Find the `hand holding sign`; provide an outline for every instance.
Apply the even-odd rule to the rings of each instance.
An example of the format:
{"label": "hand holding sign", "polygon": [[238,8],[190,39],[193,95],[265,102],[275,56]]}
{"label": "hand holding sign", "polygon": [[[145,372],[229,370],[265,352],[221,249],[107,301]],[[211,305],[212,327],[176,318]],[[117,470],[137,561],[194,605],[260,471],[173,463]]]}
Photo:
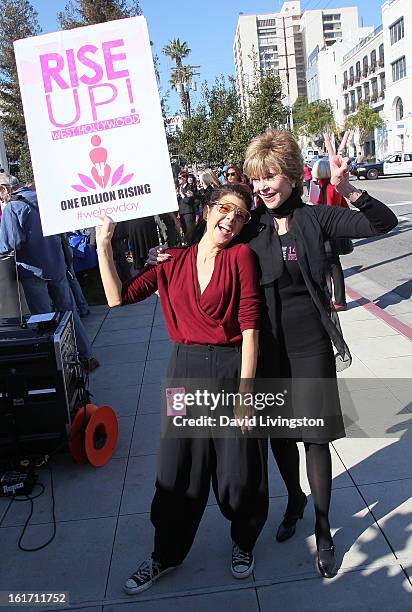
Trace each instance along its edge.
{"label": "hand holding sign", "polygon": [[14,43],[15,53],[43,231],[44,236],[98,225],[101,216],[106,215],[119,221],[173,211],[177,208],[175,190],[148,33],[145,19],[139,16],[20,40]]}
{"label": "hand holding sign", "polygon": [[96,240],[97,246],[105,246],[111,243],[112,238],[116,227],[116,223],[107,215],[103,215],[98,217],[102,220],[102,224],[96,227]]}

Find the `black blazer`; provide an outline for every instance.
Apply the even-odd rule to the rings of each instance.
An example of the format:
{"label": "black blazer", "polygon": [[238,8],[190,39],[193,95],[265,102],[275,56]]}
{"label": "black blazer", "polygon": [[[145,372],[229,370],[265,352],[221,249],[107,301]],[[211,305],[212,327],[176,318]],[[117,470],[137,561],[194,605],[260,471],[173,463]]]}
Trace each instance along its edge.
{"label": "black blazer", "polygon": [[[291,218],[290,231],[295,241],[299,265],[308,290],[320,314],[322,322],[338,352],[337,369],[341,370],[350,365],[351,359],[349,350],[343,338],[337,314],[331,307],[331,298],[327,284],[328,264],[325,249],[325,242],[331,239],[342,237],[357,238],[370,237],[386,233],[393,229],[398,223],[396,215],[382,202],[364,192],[354,204],[359,211],[331,206],[312,206],[304,205],[292,211]],[[257,255],[260,267],[271,265],[264,242],[260,237],[267,221],[266,208],[262,206],[253,211],[251,220],[240,236]]]}
{"label": "black blazer", "polygon": [[[194,193],[194,188],[191,188],[191,185],[187,184],[184,186],[183,191],[184,196],[178,196],[178,206],[180,214],[187,214],[195,212],[195,207],[196,203]],[[189,192],[193,195],[187,195],[187,192]]]}

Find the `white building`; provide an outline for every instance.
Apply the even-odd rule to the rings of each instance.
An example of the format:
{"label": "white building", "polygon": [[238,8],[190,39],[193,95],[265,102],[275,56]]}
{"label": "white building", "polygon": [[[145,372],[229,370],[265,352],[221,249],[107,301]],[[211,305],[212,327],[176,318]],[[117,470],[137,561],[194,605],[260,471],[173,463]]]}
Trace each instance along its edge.
{"label": "white building", "polygon": [[[360,103],[367,103],[380,114],[384,107],[385,93],[385,66],[387,62],[385,57],[382,26],[380,26],[344,55],[341,66],[343,78],[342,86],[343,112],[344,118],[356,112]],[[385,139],[383,130],[376,130],[368,135],[363,147],[363,154],[367,157],[375,157],[380,158],[385,155]],[[361,148],[357,130],[352,137],[350,153],[356,155]]]}
{"label": "white building", "polygon": [[300,0],[285,1],[279,13],[258,14],[248,15],[240,14],[238,21],[233,48],[235,70],[238,89],[243,110],[247,113],[248,105],[248,91],[253,85],[255,77],[269,71],[278,75],[282,83],[282,89],[285,99],[285,104],[292,105],[299,95],[306,95],[305,68],[305,61],[300,22],[301,15]]}
{"label": "white building", "polygon": [[306,73],[309,103],[319,100],[330,100],[336,123],[341,126],[344,120],[342,92],[343,74],[341,66],[344,55],[350,51],[364,38],[373,32],[373,27],[359,27],[358,7],[341,8],[306,11],[302,17],[302,25],[307,55],[307,69]]}
{"label": "white building", "polygon": [[335,120],[337,124],[342,125],[344,118],[343,114],[342,93],[343,75],[341,66],[343,58],[350,50],[373,31],[373,26],[368,27],[355,28],[346,36],[344,40],[340,39],[333,45],[325,45],[322,50],[317,46],[308,57],[307,64],[307,78],[308,100],[309,103],[319,100],[330,100],[334,114]]}
{"label": "white building", "polygon": [[412,0],[386,0],[382,7],[383,40],[385,51],[386,81],[386,92],[383,115],[386,125],[386,153],[391,154],[397,151],[412,152],[412,54],[411,47],[412,25]]}

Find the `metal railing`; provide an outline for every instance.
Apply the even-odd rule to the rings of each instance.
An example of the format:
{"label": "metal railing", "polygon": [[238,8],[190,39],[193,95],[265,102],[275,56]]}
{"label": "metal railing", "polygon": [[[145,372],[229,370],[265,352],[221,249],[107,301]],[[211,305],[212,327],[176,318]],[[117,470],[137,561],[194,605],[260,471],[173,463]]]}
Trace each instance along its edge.
{"label": "metal railing", "polygon": [[354,55],[360,49],[368,42],[383,30],[383,27],[384,26],[380,25],[370,34],[366,37],[362,39],[358,45],[357,45],[346,54],[343,57],[342,63],[343,62],[344,63]]}

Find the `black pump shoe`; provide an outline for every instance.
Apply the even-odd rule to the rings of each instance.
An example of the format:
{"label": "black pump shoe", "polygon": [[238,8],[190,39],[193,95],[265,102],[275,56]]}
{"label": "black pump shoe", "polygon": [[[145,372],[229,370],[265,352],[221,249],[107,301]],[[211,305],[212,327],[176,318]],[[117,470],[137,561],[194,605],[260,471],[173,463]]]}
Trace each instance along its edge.
{"label": "black pump shoe", "polygon": [[283,542],[291,538],[295,534],[297,521],[303,518],[304,510],[307,504],[307,499],[306,495],[303,495],[302,500],[302,504],[300,509],[297,514],[293,515],[289,515],[286,511],[284,518],[277,531],[276,538],[277,542]]}
{"label": "black pump shoe", "polygon": [[317,558],[317,568],[321,576],[325,578],[333,578],[337,573],[335,554],[335,548],[333,544],[328,548],[324,548],[318,549]]}

